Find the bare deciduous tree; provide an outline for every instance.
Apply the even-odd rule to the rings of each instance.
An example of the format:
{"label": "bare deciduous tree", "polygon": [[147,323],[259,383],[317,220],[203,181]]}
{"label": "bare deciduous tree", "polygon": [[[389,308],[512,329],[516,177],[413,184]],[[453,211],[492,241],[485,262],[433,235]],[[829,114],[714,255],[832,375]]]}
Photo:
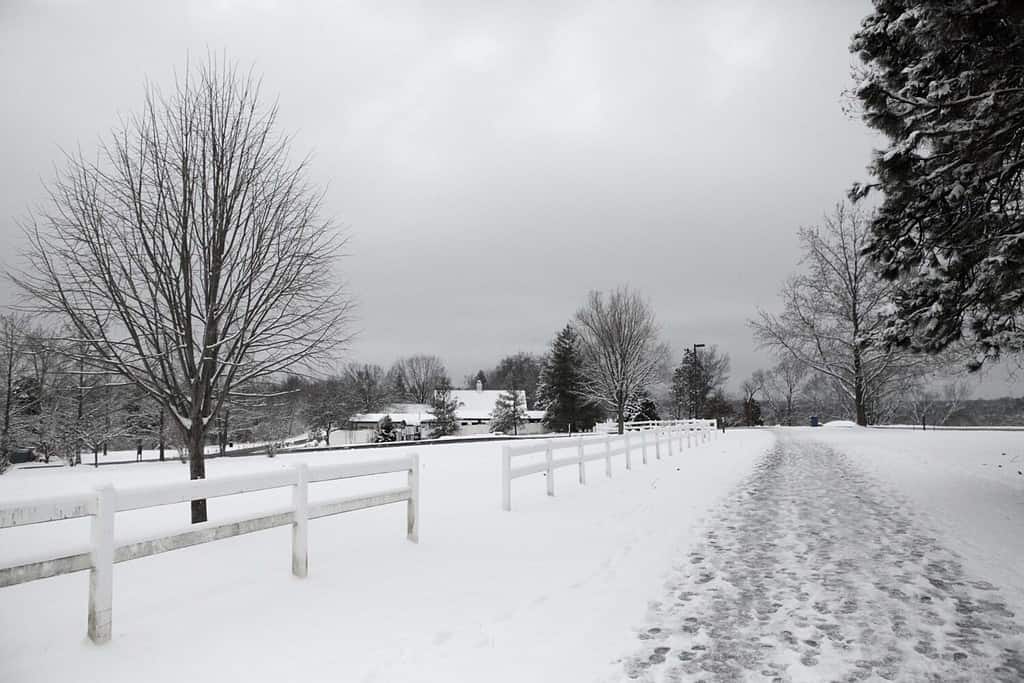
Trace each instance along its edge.
{"label": "bare deciduous tree", "polygon": [[756,400],[757,395],[763,391],[766,383],[766,373],[759,369],[754,372],[750,377],[742,382],[740,389],[743,397],[744,423],[748,426],[754,426],[760,418],[760,409]]}
{"label": "bare deciduous tree", "polygon": [[[77,343],[85,344],[91,361],[105,371],[119,374],[163,406],[188,445],[191,479],[205,478],[204,441],[210,421],[235,387],[295,366],[321,360],[343,343],[350,304],[331,273],[342,242],[338,232],[320,214],[320,196],[307,183],[306,163],[290,160],[288,139],[276,134],[277,109],[261,105],[258,79],[212,59],[185,74],[168,97],[150,86],[141,113],[132,117],[102,146],[95,162],[81,155],[67,158],[67,168],[50,184],[50,204],[25,227],[30,243],[26,267],[11,276],[42,312],[58,314],[72,324]],[[207,520],[205,499],[192,502],[192,522]]]}
{"label": "bare deciduous tree", "polygon": [[338,377],[329,377],[311,383],[305,387],[304,417],[311,439],[318,440],[323,439],[330,446],[330,435],[333,430],[339,429],[351,414],[351,398],[346,391],[344,379]]}
{"label": "bare deciduous tree", "polygon": [[15,388],[20,375],[24,372],[25,354],[25,334],[28,322],[24,318],[12,315],[0,315],[0,377],[2,377],[2,423],[0,423],[0,473],[4,472],[10,464],[10,450],[22,408],[15,399]]}
{"label": "bare deciduous tree", "polygon": [[939,378],[935,376],[924,376],[909,385],[904,395],[905,410],[915,425],[920,424],[924,429],[927,424],[936,425],[943,425],[963,407],[963,403],[970,397],[971,390],[967,382],[961,379],[953,379],[937,386]]}
{"label": "bare deciduous tree", "polygon": [[387,405],[392,399],[392,390],[385,371],[380,366],[372,364],[357,364],[353,363],[346,367],[343,379],[345,393],[351,402],[354,411],[366,413],[379,411]]}
{"label": "bare deciduous tree", "polygon": [[400,398],[406,398],[416,403],[426,404],[432,401],[435,390],[448,381],[447,372],[442,360],[436,356],[420,354],[401,359],[395,362],[389,373],[390,378]]}
{"label": "bare deciduous tree", "polygon": [[625,417],[631,410],[637,408],[642,392],[664,374],[669,352],[667,347],[658,341],[658,330],[651,307],[640,295],[626,287],[620,287],[606,296],[602,292],[592,291],[586,304],[576,314],[576,329],[580,335],[583,361],[581,392],[586,396],[603,404],[616,416],[619,434],[623,433]]}
{"label": "bare deciduous tree", "polygon": [[790,356],[784,356],[765,376],[763,388],[763,394],[771,409],[776,421],[784,425],[792,426],[801,386],[807,374],[807,366]]}
{"label": "bare deciduous tree", "polygon": [[782,291],[784,310],[779,316],[759,310],[759,319],[749,322],[760,344],[792,357],[812,370],[831,379],[847,396],[857,423],[865,426],[873,414],[885,409],[902,376],[923,362],[912,355],[879,342],[885,323],[884,313],[891,304],[892,283],[882,280],[872,268],[864,249],[868,239],[867,221],[860,211],[845,204],[838,204],[832,214],[825,217],[821,227],[803,228],[798,232],[804,253],[802,263],[806,268],[786,281]]}

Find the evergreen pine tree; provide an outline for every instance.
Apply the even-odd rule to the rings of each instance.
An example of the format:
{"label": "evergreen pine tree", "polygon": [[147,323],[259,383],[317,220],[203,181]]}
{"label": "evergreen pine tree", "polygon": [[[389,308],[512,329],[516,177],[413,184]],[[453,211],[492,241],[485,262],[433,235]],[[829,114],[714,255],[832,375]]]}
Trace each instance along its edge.
{"label": "evergreen pine tree", "polygon": [[430,434],[430,438],[436,438],[458,432],[459,424],[456,414],[457,410],[462,404],[452,396],[450,382],[445,378],[435,392],[431,404],[430,413],[433,417],[433,424]]}
{"label": "evergreen pine tree", "polygon": [[637,410],[629,416],[629,421],[635,422],[654,421],[660,420],[657,404],[652,399],[647,391],[644,391],[639,398],[639,402]]}
{"label": "evergreen pine tree", "polygon": [[865,247],[887,277],[897,282],[894,306],[888,314],[887,341],[934,354],[963,340],[975,353],[968,367],[975,369],[1004,351],[1024,350],[1024,289],[1021,274],[1024,264],[1024,163],[1024,14],[1019,3],[1008,0],[943,2],[932,0],[874,0],[874,9],[854,36],[851,48],[865,64],[855,91],[866,123],[889,137],[887,147],[876,153],[871,168],[875,182],[852,189],[856,198],[877,187],[885,197],[871,224],[874,239]]}
{"label": "evergreen pine tree", "polygon": [[591,429],[602,416],[601,407],[581,395],[581,382],[579,338],[569,324],[556,337],[541,373],[538,388],[538,406],[546,411],[544,419],[544,425],[555,432],[584,431]]}
{"label": "evergreen pine tree", "polygon": [[385,415],[378,426],[374,441],[379,442],[392,442],[397,440],[397,434],[392,420],[389,415]]}
{"label": "evergreen pine tree", "polygon": [[716,346],[713,345],[696,353],[693,348],[688,348],[684,350],[680,365],[673,371],[672,390],[675,418],[704,417],[706,403],[710,394],[723,385],[728,377],[730,366],[729,354],[720,354]]}
{"label": "evergreen pine tree", "polygon": [[526,422],[526,409],[525,402],[516,390],[507,390],[502,392],[496,402],[490,426],[490,431],[497,432],[518,434],[518,428]]}

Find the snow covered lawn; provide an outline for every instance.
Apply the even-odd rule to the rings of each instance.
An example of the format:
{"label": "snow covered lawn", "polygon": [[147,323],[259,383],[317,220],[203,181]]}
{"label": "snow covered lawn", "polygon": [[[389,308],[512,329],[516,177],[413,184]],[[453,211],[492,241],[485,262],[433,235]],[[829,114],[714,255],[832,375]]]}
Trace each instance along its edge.
{"label": "snow covered lawn", "polygon": [[959,551],[931,533],[920,512],[884,479],[865,472],[854,457],[820,442],[813,431],[780,430],[776,447],[710,516],[702,537],[678,563],[657,601],[653,600],[645,629],[638,636],[635,654],[626,660],[622,675],[652,683],[695,680],[816,682],[821,681],[1021,681],[1024,677],[1024,624],[1008,605],[1000,586],[966,569]]}
{"label": "snow covered lawn", "polygon": [[926,514],[934,533],[962,557],[966,568],[973,574],[984,578],[999,586],[1013,611],[1024,618],[1024,473],[1024,431],[932,431],[883,429],[817,430],[798,428],[800,432],[850,455],[855,463],[900,493],[917,509]]}
{"label": "snow covered lawn", "polygon": [[[315,464],[385,458],[415,451],[422,457],[420,544],[406,542],[403,504],[312,521],[310,525],[310,577],[301,581],[290,576],[290,530],[280,528],[115,565],[113,642],[99,648],[86,641],[85,626],[88,576],[86,572],[0,589],[0,681],[96,680],[105,682],[207,680],[285,681],[584,681],[621,676],[621,658],[632,651],[650,599],[658,594],[672,565],[694,541],[703,515],[747,475],[774,440],[767,431],[734,431],[701,447],[624,471],[622,457],[615,458],[614,478],[604,478],[602,461],[588,463],[588,486],[577,485],[575,467],[557,470],[557,498],[547,498],[542,474],[513,481],[514,512],[500,511],[500,444],[476,443],[363,452],[317,453],[209,461],[208,477],[283,467],[299,461]],[[19,470],[0,477],[0,501],[79,491],[109,480],[122,487],[185,479],[188,466],[172,461],[91,468]],[[0,562],[6,563],[41,552],[85,545],[89,521],[72,521],[0,531]],[[187,522],[187,505],[118,514],[118,541],[147,533],[180,528]],[[210,500],[211,520],[286,504],[290,492],[283,490]],[[311,502],[322,496],[402,485],[402,475],[387,475],[311,488]]]}

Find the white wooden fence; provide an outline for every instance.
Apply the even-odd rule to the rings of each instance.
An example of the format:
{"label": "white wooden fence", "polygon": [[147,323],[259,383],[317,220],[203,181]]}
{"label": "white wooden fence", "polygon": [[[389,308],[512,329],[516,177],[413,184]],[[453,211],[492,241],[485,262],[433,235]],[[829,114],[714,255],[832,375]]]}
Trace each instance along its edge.
{"label": "white wooden fence", "polygon": [[[717,426],[717,421],[713,419],[676,419],[672,420],[642,421],[633,421],[624,423],[624,429],[634,431],[644,429],[667,428],[681,427],[692,428],[695,426],[702,426],[714,430]],[[616,422],[611,421],[598,424],[595,428],[595,432],[603,432],[617,434],[618,430],[618,426]]]}
{"label": "white wooden fence", "polygon": [[[579,484],[586,485],[586,462],[605,460],[605,476],[612,477],[612,458],[623,455],[626,470],[631,470],[634,456],[639,455],[643,464],[647,464],[651,455],[657,459],[677,453],[681,453],[684,447],[691,448],[707,442],[717,434],[714,420],[678,420],[670,421],[626,423],[624,435],[587,435],[541,441],[533,440],[526,444],[504,446],[502,453],[502,509],[511,511],[511,483],[514,479],[542,472],[546,473],[547,495],[555,496],[554,471],[560,468],[574,466],[578,468]],[[544,454],[544,460],[513,467],[516,457]],[[572,454],[557,454],[566,450]]]}
{"label": "white wooden fence", "polygon": [[[407,539],[418,543],[419,459],[416,453],[404,457],[380,461],[326,465],[311,468],[301,463],[285,470],[121,490],[108,485],[87,494],[54,497],[18,504],[0,505],[0,529],[91,516],[90,551],[40,559],[13,566],[0,566],[0,588],[87,569],[91,572],[88,611],[88,636],[95,643],[107,642],[111,636],[112,577],[114,564],[186,547],[289,524],[292,528],[292,574],[304,578],[308,571],[307,532],[309,520],[403,501],[407,503]],[[114,530],[114,513],[186,502],[194,499],[226,496],[292,486],[292,504],[285,508],[231,520],[196,524],[176,533],[115,545]],[[308,484],[406,471],[409,479],[404,487],[310,504],[308,500]]]}

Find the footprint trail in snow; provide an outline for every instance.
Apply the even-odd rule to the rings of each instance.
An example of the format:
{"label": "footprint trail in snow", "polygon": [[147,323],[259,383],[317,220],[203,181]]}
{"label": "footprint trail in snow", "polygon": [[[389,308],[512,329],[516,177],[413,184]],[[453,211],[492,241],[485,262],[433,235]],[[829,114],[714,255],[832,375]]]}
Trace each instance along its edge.
{"label": "footprint trail in snow", "polygon": [[661,601],[652,603],[636,654],[624,660],[625,679],[648,681],[858,681],[862,680],[937,681],[1024,681],[1024,629],[991,584],[967,576],[957,556],[915,523],[914,513],[884,491],[845,456],[817,443],[780,435],[777,445],[711,519],[701,541],[674,570]]}

